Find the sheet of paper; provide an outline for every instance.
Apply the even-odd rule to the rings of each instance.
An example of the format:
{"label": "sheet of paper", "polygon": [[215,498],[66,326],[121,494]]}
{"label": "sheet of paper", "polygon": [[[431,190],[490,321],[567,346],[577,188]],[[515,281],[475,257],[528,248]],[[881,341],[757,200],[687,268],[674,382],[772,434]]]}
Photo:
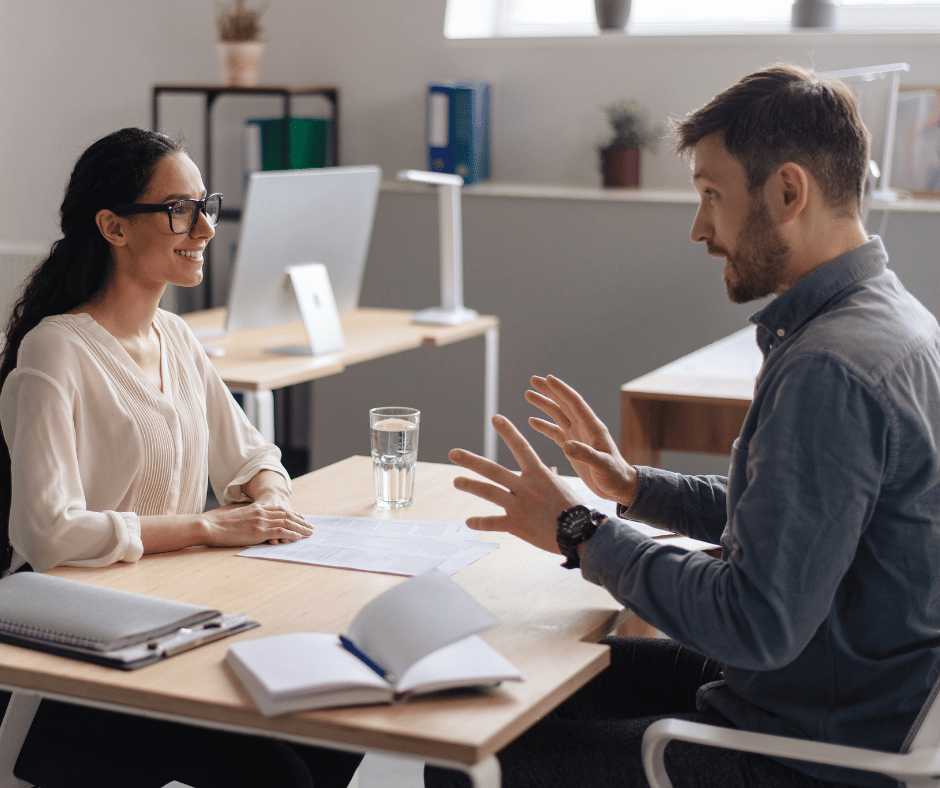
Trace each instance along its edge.
{"label": "sheet of paper", "polygon": [[[588,508],[595,509],[609,516],[616,517],[617,503],[596,496],[579,477],[571,477],[565,476],[564,478],[575,491]],[[636,521],[624,519],[627,523],[636,530],[645,535],[654,538],[674,535],[673,533]]]}
{"label": "sheet of paper", "polygon": [[381,519],[365,517],[310,515],[305,515],[305,519],[315,527],[323,526],[364,533],[376,533],[409,536],[425,536],[476,540],[479,534],[461,522],[444,522],[395,519]]}
{"label": "sheet of paper", "polygon": [[410,576],[435,568],[446,575],[451,575],[497,548],[498,543],[477,540],[478,533],[461,523],[307,515],[306,519],[314,526],[314,534],[303,539],[282,545],[260,545],[241,551],[240,556]]}

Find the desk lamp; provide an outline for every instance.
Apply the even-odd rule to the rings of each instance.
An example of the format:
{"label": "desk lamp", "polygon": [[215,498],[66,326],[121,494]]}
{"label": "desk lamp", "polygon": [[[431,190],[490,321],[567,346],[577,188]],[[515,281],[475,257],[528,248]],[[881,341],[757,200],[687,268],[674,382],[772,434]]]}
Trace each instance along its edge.
{"label": "desk lamp", "polygon": [[[863,82],[869,83],[877,79],[890,79],[887,91],[887,109],[883,142],[882,161],[880,167],[874,160],[870,161],[869,178],[872,183],[871,199],[896,202],[900,195],[899,191],[890,185],[892,172],[892,158],[894,154],[900,74],[910,70],[910,65],[905,62],[876,66],[825,72],[820,72],[817,76],[845,80],[858,77]],[[862,97],[857,95],[860,108],[864,109]],[[878,187],[873,187],[876,180]],[[870,125],[870,119],[865,122]]]}
{"label": "desk lamp", "polygon": [[463,306],[461,193],[460,189],[464,181],[459,175],[413,170],[403,170],[396,175],[399,180],[424,183],[436,186],[438,191],[440,249],[441,305],[416,312],[413,321],[419,323],[457,325],[477,318],[479,313]]}

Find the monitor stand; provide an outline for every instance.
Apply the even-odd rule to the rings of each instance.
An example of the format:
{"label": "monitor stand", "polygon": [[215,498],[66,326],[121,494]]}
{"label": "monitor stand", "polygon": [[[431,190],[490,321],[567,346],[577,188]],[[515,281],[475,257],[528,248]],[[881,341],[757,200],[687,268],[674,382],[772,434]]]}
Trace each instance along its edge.
{"label": "monitor stand", "polygon": [[303,320],[310,345],[287,345],[265,349],[269,352],[281,354],[310,356],[337,351],[343,349],[345,342],[338,311],[326,266],[317,262],[303,265],[289,266],[287,271]]}

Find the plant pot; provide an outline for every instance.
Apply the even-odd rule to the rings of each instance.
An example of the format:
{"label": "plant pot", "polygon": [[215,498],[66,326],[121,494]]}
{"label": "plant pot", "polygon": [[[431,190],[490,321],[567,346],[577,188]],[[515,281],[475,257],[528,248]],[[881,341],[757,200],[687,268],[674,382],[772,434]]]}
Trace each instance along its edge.
{"label": "plant pot", "polygon": [[232,87],[252,87],[258,85],[260,65],[264,48],[264,42],[219,42],[217,47],[220,69],[224,85]]}
{"label": "plant pot", "polygon": [[631,8],[631,0],[595,0],[595,10],[598,26],[603,31],[615,31],[622,32],[627,24]]}
{"label": "plant pot", "polygon": [[639,186],[640,151],[636,149],[612,148],[601,149],[601,165],[604,187],[631,187],[635,188]]}
{"label": "plant pot", "polygon": [[837,7],[838,3],[833,0],[794,0],[791,12],[791,23],[793,28],[834,28],[836,24]]}

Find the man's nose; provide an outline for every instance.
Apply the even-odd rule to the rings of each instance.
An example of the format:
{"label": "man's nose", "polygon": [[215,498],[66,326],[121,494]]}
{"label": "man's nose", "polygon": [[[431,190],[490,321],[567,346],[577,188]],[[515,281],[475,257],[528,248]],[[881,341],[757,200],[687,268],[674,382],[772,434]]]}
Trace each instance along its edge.
{"label": "man's nose", "polygon": [[701,207],[697,212],[692,225],[690,236],[693,242],[705,242],[711,238],[713,234],[713,229],[710,222],[703,214]]}

